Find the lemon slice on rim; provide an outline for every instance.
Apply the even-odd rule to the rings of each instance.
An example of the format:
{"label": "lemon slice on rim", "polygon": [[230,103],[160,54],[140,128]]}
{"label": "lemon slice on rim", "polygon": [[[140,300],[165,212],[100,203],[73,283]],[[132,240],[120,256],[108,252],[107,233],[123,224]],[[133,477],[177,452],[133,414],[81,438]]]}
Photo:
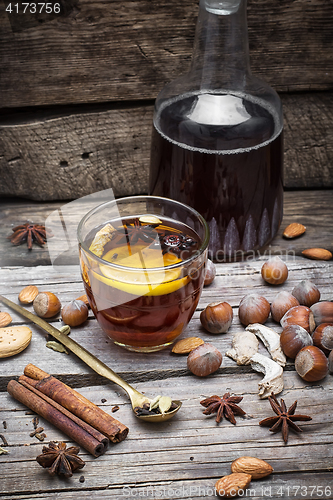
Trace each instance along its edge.
{"label": "lemon slice on rim", "polygon": [[[110,286],[137,296],[146,295],[161,295],[168,294],[182,287],[189,281],[188,277],[180,278],[181,272],[181,268],[167,269],[168,266],[182,262],[179,258],[173,254],[169,253],[163,255],[160,249],[153,249],[140,244],[135,247],[136,252],[130,256],[128,246],[124,245],[110,251],[103,256],[103,260],[119,264],[123,268],[118,268],[102,264],[99,267],[102,275],[94,273],[96,278]],[[163,268],[159,270],[154,270],[154,268]]]}

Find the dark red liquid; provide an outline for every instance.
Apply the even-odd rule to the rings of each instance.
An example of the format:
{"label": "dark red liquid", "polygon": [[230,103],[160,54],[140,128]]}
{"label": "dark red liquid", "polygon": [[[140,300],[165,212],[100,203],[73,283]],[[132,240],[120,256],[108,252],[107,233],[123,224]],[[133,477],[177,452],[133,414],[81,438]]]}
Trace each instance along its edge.
{"label": "dark red liquid", "polygon": [[[166,275],[165,282],[159,274],[153,282],[160,283],[160,287],[152,292],[142,290],[131,273],[131,267],[117,275],[111,275],[115,281],[107,278],[103,272],[103,266],[92,258],[80,247],[82,276],[86,292],[93,312],[105,333],[115,342],[131,350],[147,352],[160,349],[172,343],[182,332],[187,325],[197,307],[204,280],[205,259],[199,257],[191,263],[185,264],[183,268]],[[153,231],[158,235],[170,235],[181,234],[191,239],[193,243],[189,248],[176,254],[178,263],[195,255],[201,243],[199,236],[189,227],[169,219],[163,219],[163,223]],[[110,259],[107,255],[114,255],[112,262],[117,263],[125,244],[120,242],[123,234],[117,235],[105,246],[103,256],[106,266]],[[153,243],[139,241],[133,244],[128,244],[132,254],[145,251],[149,254],[149,249],[158,252]],[[87,239],[88,248],[94,236],[100,228],[96,229]],[[174,261],[165,260],[165,265],[171,265]],[[128,218],[125,222],[133,222]],[[144,264],[149,264],[149,258]],[[154,272],[148,276],[154,277]],[[141,248],[146,245],[145,249]]]}
{"label": "dark red liquid", "polygon": [[270,112],[259,103],[233,96],[237,105],[234,117],[230,118],[231,111],[223,124],[223,117],[214,117],[218,124],[207,124],[210,112],[214,114],[217,105],[221,108],[223,102],[213,100],[222,96],[210,96],[208,105],[214,107],[207,110],[194,112],[199,96],[191,95],[172,102],[164,107],[155,120],[152,142],[150,181],[150,194],[163,196],[178,200],[196,209],[206,220],[210,226],[211,236],[209,250],[211,259],[221,261],[227,257],[238,258],[246,252],[253,251],[267,244],[276,234],[282,219],[283,201],[283,135],[281,129],[277,130],[276,120]]}

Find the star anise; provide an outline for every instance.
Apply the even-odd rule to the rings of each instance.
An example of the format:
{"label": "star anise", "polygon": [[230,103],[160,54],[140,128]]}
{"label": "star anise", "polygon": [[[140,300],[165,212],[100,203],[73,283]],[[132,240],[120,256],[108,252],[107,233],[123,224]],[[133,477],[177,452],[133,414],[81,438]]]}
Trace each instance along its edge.
{"label": "star anise", "polygon": [[13,245],[20,245],[27,241],[28,250],[32,249],[33,242],[37,243],[41,248],[45,243],[48,237],[53,237],[52,233],[46,230],[44,225],[29,223],[31,222],[24,223],[13,228],[13,234],[8,237]]}
{"label": "star anise", "polygon": [[156,237],[156,232],[154,229],[160,224],[142,224],[136,217],[133,224],[124,224],[115,229],[124,236],[117,243],[127,243],[131,245],[135,244],[140,240],[148,244],[152,243]]}
{"label": "star anise", "polygon": [[72,476],[74,471],[78,469],[82,469],[86,463],[82,459],[77,456],[81,448],[74,446],[67,448],[65,442],[54,443],[56,442],[51,441],[48,447],[44,446],[41,455],[37,456],[36,460],[42,467],[47,468],[51,476],[58,475],[62,475],[67,478]]}
{"label": "star anise", "polygon": [[294,421],[308,421],[313,419],[309,416],[303,415],[295,415],[295,411],[297,406],[297,400],[287,409],[286,405],[283,399],[281,399],[281,404],[279,404],[277,399],[272,391],[270,398],[269,396],[268,399],[273,410],[277,415],[276,417],[269,417],[259,422],[259,425],[264,426],[270,426],[272,427],[268,430],[274,433],[278,432],[282,425],[282,436],[285,443],[287,444],[289,431],[289,427],[298,432],[302,432],[302,430],[299,426],[294,423]]}
{"label": "star anise", "polygon": [[239,396],[231,396],[230,393],[226,393],[221,397],[214,395],[201,401],[199,403],[207,408],[202,412],[207,415],[217,412],[216,421],[218,423],[223,419],[223,415],[227,419],[233,424],[236,425],[236,421],[234,415],[245,415],[246,413],[237,404],[244,398]]}

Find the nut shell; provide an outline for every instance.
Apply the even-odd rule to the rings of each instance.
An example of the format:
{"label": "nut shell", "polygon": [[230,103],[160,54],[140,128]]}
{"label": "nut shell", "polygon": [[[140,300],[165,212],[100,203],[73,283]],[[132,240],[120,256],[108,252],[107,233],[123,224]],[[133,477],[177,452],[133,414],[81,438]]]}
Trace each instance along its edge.
{"label": "nut shell", "polygon": [[307,228],[303,225],[299,223],[290,223],[285,229],[283,233],[283,236],[288,239],[291,239],[296,238],[300,236],[305,233],[306,229]]}
{"label": "nut shell", "polygon": [[172,347],[172,352],[176,354],[188,354],[194,349],[200,345],[204,344],[204,341],[198,337],[189,337],[180,340],[174,344],[173,349]]}
{"label": "nut shell", "polygon": [[61,315],[64,322],[71,327],[78,326],[82,324],[87,320],[88,316],[88,308],[84,302],[80,300],[74,300],[63,307]]}
{"label": "nut shell", "polygon": [[300,305],[298,300],[290,293],[286,291],[280,291],[276,296],[271,304],[271,314],[274,321],[279,322],[287,311],[293,307]]}
{"label": "nut shell", "polygon": [[313,341],[309,333],[302,327],[298,325],[288,325],[282,332],[280,336],[280,341],[281,347],[285,355],[292,359],[295,359],[296,355],[302,348],[306,346],[313,345]]}
{"label": "nut shell", "polygon": [[214,302],[216,303],[211,303],[201,312],[200,316],[200,320],[202,325],[208,332],[213,333],[226,333],[231,325],[233,317],[233,311],[231,306],[226,302]]}
{"label": "nut shell", "polygon": [[332,373],[333,373],[333,350],[332,350],[329,355],[328,358],[328,364],[329,372]]}
{"label": "nut shell", "polygon": [[61,304],[57,296],[51,292],[40,292],[36,297],[33,302],[33,307],[37,315],[43,318],[50,318],[54,316],[59,313],[61,308]]}
{"label": "nut shell", "polygon": [[23,304],[31,304],[37,296],[39,292],[38,288],[34,285],[30,285],[21,290],[21,291],[18,296],[19,301]]}
{"label": "nut shell", "polygon": [[333,324],[327,323],[323,323],[316,328],[312,335],[313,345],[320,348],[327,356],[333,348]]}
{"label": "nut shell", "polygon": [[0,327],[5,327],[9,325],[12,321],[12,319],[11,315],[7,312],[0,312]]}
{"label": "nut shell", "polygon": [[248,487],[251,481],[251,475],[246,473],[232,473],[232,474],[225,476],[220,479],[215,483],[215,487],[218,495],[221,497],[229,498],[233,498],[237,496],[244,490]]}
{"label": "nut shell", "polygon": [[333,302],[327,301],[321,301],[323,302],[318,302],[314,304],[310,308],[314,315],[314,319],[316,326],[317,326],[323,323],[333,323]]}
{"label": "nut shell", "polygon": [[295,359],[295,367],[296,371],[300,377],[309,382],[313,382],[321,380],[327,376],[328,372],[328,361],[324,353],[318,347],[314,346],[308,346],[301,349],[297,355]]}
{"label": "nut shell", "polygon": [[315,303],[319,301],[321,295],[319,290],[316,285],[309,280],[304,280],[294,287],[292,291],[292,295],[297,299],[300,305],[304,305],[310,307]]}
{"label": "nut shell", "polygon": [[244,456],[233,461],[231,465],[231,471],[234,473],[243,473],[250,474],[252,479],[259,479],[265,477],[269,475],[273,472],[273,468],[270,464],[263,460],[254,457]]}
{"label": "nut shell", "polygon": [[332,258],[332,254],[329,250],[321,248],[310,248],[302,251],[302,255],[307,258],[314,260],[331,260]]}
{"label": "nut shell", "polygon": [[200,377],[204,377],[209,375],[215,372],[220,366],[222,362],[222,355],[220,351],[212,345],[208,343],[204,343],[193,350],[189,353],[187,360],[187,366],[190,371],[195,375]]}
{"label": "nut shell", "polygon": [[285,315],[281,319],[280,323],[283,328],[292,325],[298,325],[303,327],[307,332],[311,333],[314,331],[316,324],[315,326],[314,315],[309,307],[299,305],[301,306],[296,306],[288,310]]}
{"label": "nut shell", "polygon": [[241,322],[244,326],[248,326],[249,324],[260,323],[262,324],[266,322],[269,316],[270,312],[270,305],[268,301],[263,297],[256,294],[249,294],[243,297],[239,305],[239,318]]}
{"label": "nut shell", "polygon": [[205,273],[204,286],[208,286],[214,281],[216,274],[216,267],[213,262],[209,259],[207,259],[207,261]]}
{"label": "nut shell", "polygon": [[277,256],[273,257],[263,264],[261,271],[262,278],[268,283],[274,285],[279,285],[283,283],[287,280],[288,276],[288,269],[285,263]]}

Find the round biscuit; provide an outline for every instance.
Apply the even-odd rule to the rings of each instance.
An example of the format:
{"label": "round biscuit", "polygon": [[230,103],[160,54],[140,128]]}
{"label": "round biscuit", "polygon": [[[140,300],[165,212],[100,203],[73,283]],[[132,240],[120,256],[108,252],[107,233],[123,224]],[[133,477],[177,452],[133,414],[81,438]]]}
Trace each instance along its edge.
{"label": "round biscuit", "polygon": [[10,327],[0,328],[0,358],[10,357],[24,350],[29,344],[31,340],[32,336],[32,332],[29,327],[22,326],[17,327]]}

